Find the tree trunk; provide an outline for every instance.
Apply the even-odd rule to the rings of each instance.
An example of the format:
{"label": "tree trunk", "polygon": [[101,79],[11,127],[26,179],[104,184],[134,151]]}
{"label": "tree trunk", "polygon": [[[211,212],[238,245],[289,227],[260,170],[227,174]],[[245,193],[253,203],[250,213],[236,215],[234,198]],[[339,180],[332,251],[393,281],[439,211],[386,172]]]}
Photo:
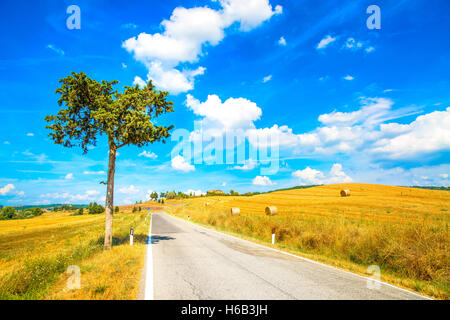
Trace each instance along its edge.
{"label": "tree trunk", "polygon": [[109,158],[108,175],[107,188],[106,203],[105,226],[105,232],[104,249],[107,250],[111,249],[112,245],[113,223],[113,218],[114,206],[113,202],[114,194],[114,182],[115,168],[116,152],[117,150],[115,144],[110,144]]}

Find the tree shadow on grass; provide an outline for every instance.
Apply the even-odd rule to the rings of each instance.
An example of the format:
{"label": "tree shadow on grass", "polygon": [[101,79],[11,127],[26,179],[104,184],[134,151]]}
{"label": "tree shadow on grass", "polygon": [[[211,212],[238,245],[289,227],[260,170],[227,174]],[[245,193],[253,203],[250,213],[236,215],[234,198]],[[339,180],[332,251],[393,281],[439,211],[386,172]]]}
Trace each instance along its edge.
{"label": "tree shadow on grass", "polygon": [[[144,234],[134,234],[133,239],[133,243],[137,244],[138,243],[142,244],[146,244],[147,242],[148,235]],[[124,244],[129,243],[130,239],[130,237],[128,234],[127,236],[123,238],[119,238],[113,237],[113,245],[120,245]]]}

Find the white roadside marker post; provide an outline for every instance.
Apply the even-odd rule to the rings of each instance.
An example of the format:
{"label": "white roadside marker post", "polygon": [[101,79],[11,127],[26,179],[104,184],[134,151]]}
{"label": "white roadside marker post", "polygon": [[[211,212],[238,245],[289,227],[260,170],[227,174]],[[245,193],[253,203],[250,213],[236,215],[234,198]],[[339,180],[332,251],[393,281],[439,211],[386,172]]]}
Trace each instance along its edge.
{"label": "white roadside marker post", "polygon": [[130,246],[134,245],[133,244],[133,228],[131,228],[130,231]]}
{"label": "white roadside marker post", "polygon": [[272,245],[276,244],[275,243],[275,228],[273,228],[272,231]]}

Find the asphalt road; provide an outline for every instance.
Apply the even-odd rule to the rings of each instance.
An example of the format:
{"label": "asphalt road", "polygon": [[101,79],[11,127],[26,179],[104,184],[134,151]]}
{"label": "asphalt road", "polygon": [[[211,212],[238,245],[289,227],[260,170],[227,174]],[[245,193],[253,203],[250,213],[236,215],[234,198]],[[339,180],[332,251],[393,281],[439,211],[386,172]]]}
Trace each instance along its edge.
{"label": "asphalt road", "polygon": [[270,299],[357,299],[369,300],[376,299],[426,299],[420,295],[383,283],[372,283],[372,289],[368,289],[367,278],[324,265],[279,252],[266,247],[219,233],[173,217],[163,213],[153,213],[152,217],[151,238],[141,283],[138,299],[196,300],[223,299],[265,300]]}

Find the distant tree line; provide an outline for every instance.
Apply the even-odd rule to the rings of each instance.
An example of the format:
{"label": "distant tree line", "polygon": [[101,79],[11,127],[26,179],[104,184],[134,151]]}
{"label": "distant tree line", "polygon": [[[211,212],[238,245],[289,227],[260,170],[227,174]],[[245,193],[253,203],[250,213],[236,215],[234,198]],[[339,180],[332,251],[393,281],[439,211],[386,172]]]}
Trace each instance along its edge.
{"label": "distant tree line", "polygon": [[[236,191],[231,190],[227,193],[220,190],[215,190],[207,191],[207,194],[196,195],[192,193],[188,194],[183,192],[174,190],[170,191],[162,192],[158,195],[157,191],[150,194],[150,199],[159,203],[164,203],[165,199],[169,200],[178,199],[182,199],[194,197],[217,196],[252,196],[267,193],[278,191],[301,189],[310,188],[318,185],[306,185],[304,186],[298,186],[281,189],[273,190],[265,192],[252,192],[240,193]],[[142,201],[136,201],[136,204],[142,204]]]}
{"label": "distant tree line", "polygon": [[439,190],[450,191],[450,187],[446,187],[442,186],[438,187],[439,186],[412,186],[412,188],[428,189],[433,190]]}
{"label": "distant tree line", "polygon": [[60,211],[68,211],[77,210],[77,207],[74,206],[69,204],[61,204],[63,205],[53,207],[53,211],[55,212]]}
{"label": "distant tree line", "polygon": [[42,215],[44,211],[39,207],[29,208],[21,210],[17,210],[13,207],[2,207],[0,213],[0,220],[24,219],[31,218]]}
{"label": "distant tree line", "polygon": [[[88,214],[100,214],[104,212],[105,212],[105,208],[95,202],[94,203],[90,203],[86,208]],[[83,215],[85,210],[83,207],[79,207],[73,215]],[[117,206],[115,210],[117,213],[119,209]]]}

